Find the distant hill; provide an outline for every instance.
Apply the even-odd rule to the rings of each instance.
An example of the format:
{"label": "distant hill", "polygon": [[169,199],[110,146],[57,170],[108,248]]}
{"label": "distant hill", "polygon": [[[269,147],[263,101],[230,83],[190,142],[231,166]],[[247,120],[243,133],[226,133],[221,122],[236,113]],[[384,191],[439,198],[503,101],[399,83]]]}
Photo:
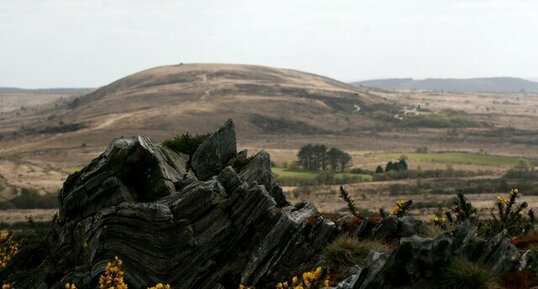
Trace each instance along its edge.
{"label": "distant hill", "polygon": [[[256,136],[262,134],[303,134],[307,135],[336,133],[356,128],[358,123],[366,125],[363,114],[355,114],[355,104],[364,111],[373,105],[385,103],[384,99],[361,88],[318,75],[292,70],[249,65],[209,64],[184,64],[158,67],[136,73],[84,94],[60,99],[54,103],[24,111],[20,109],[6,113],[0,119],[0,134],[21,138],[62,133],[45,141],[41,140],[34,147],[41,150],[45,144],[55,147],[69,145],[74,139],[78,145],[105,145],[115,136],[141,134],[157,139],[185,132],[178,130],[188,128],[195,133],[210,131],[229,118],[233,118],[242,135]],[[23,140],[25,150],[35,145],[29,140]],[[19,146],[12,146],[9,150],[18,150]]]}
{"label": "distant hill", "polygon": [[52,95],[50,94],[57,95],[75,95],[87,93],[92,89],[88,88],[53,88],[31,89],[26,89],[11,87],[0,87],[0,94],[45,94]]}
{"label": "distant hill", "polygon": [[409,89],[443,91],[481,92],[497,92],[502,93],[526,91],[529,92],[538,92],[538,82],[518,78],[506,77],[493,77],[491,78],[452,79],[429,78],[429,79],[416,80],[411,78],[391,79],[382,79],[354,82],[353,85],[386,89]]}

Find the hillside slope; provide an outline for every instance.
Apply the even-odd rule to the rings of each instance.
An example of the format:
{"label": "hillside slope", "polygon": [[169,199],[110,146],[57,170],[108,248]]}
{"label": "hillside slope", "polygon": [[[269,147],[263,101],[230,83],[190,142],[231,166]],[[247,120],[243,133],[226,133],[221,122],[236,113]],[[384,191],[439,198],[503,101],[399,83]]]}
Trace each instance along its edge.
{"label": "hillside slope", "polygon": [[362,81],[353,83],[355,85],[360,86],[381,88],[388,89],[404,89],[456,91],[467,92],[499,92],[503,93],[510,92],[531,91],[538,92],[538,82],[535,82],[519,78],[505,77],[495,77],[491,78],[454,79],[441,79],[435,78],[416,80],[411,78],[393,79],[382,79]]}
{"label": "hillside slope", "polygon": [[[367,90],[321,76],[293,70],[245,65],[201,64],[182,64],[154,68],[136,73],[83,95],[59,100],[51,104],[7,112],[0,114],[0,154],[10,161],[29,159],[35,164],[41,161],[44,165],[62,168],[68,172],[91,159],[112,139],[119,136],[146,135],[158,142],[177,134],[184,133],[187,128],[196,134],[211,131],[228,118],[233,118],[240,129],[238,133],[240,141],[244,143],[263,140],[262,134],[273,138],[277,135],[337,135],[358,128],[356,124],[367,125],[368,117],[354,112],[357,104],[364,110],[374,104],[385,103],[383,98],[370,94]],[[9,180],[9,172],[4,172],[4,176]]]}
{"label": "hillside slope", "polygon": [[154,68],[133,74],[87,94],[45,107],[35,108],[28,112],[15,112],[6,115],[0,119],[0,133],[6,135],[15,132],[20,136],[42,135],[61,132],[65,135],[75,133],[82,138],[89,134],[104,135],[107,142],[112,135],[146,133],[150,136],[168,136],[181,127],[188,127],[199,132],[210,130],[227,118],[233,118],[244,127],[243,132],[249,134],[272,133],[303,133],[336,132],[346,129],[339,121],[343,114],[352,114],[355,109],[353,105],[367,107],[371,104],[384,102],[382,98],[369,94],[366,90],[320,76],[297,71],[256,66],[208,64],[188,64]]}

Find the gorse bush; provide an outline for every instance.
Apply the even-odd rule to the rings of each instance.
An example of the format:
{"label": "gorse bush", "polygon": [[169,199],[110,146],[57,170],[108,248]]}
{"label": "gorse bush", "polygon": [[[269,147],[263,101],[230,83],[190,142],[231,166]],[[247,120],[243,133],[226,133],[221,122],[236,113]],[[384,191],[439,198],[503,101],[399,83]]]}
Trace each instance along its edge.
{"label": "gorse bush", "polygon": [[99,277],[99,289],[128,289],[128,287],[124,281],[124,273],[122,269],[122,264],[123,264],[122,260],[117,257],[115,257],[114,261],[107,263],[105,267],[105,273]]}
{"label": "gorse bush", "polygon": [[444,227],[446,223],[458,224],[465,221],[469,221],[478,225],[480,229],[480,233],[486,237],[490,237],[506,230],[508,236],[518,236],[525,235],[533,231],[535,223],[535,214],[533,210],[528,208],[528,204],[525,202],[517,203],[520,193],[518,189],[514,189],[510,191],[508,199],[501,195],[496,197],[495,209],[497,214],[491,213],[491,219],[480,220],[477,211],[467,199],[461,190],[457,195],[457,197],[454,201],[454,206],[448,210],[444,210],[442,214],[429,218],[433,223],[439,226]]}
{"label": "gorse bush", "polygon": [[460,256],[451,261],[449,265],[444,270],[442,276],[442,288],[451,289],[491,289],[498,288],[495,274],[485,266],[479,263],[470,261],[469,259]]}
{"label": "gorse bush", "polygon": [[456,198],[453,202],[453,207],[448,210],[449,211],[444,211],[444,216],[449,222],[460,223],[466,220],[476,221],[478,218],[477,211],[467,199],[461,189],[457,194]]}
{"label": "gorse bush", "polygon": [[282,282],[276,284],[275,289],[317,289],[328,288],[330,284],[329,276],[328,271],[323,269],[321,266],[312,271],[305,272],[299,276],[293,276],[290,280]]}
{"label": "gorse bush", "polygon": [[208,138],[211,134],[192,135],[187,132],[185,134],[176,136],[171,139],[165,140],[162,144],[167,147],[174,151],[186,154],[192,156],[200,144]]}
{"label": "gorse bush", "polygon": [[172,287],[168,284],[159,283],[154,286],[147,288],[150,289],[169,289]]}
{"label": "gorse bush", "polygon": [[[308,271],[303,273],[298,276],[294,276],[289,280],[277,283],[275,286],[275,289],[325,289],[329,287],[330,282],[329,275],[329,270],[324,270],[321,266],[312,271]],[[240,284],[238,289],[254,289],[254,287],[250,287]]]}
{"label": "gorse bush", "polygon": [[533,209],[527,210],[528,206],[527,202],[518,203],[517,200],[520,195],[518,189],[514,189],[510,191],[508,199],[500,195],[496,197],[497,214],[492,214],[493,219],[486,223],[486,232],[490,234],[494,234],[503,230],[507,230],[508,234],[511,236],[526,235],[534,229],[535,219],[535,215]]}
{"label": "gorse bush", "polygon": [[413,202],[412,200],[399,200],[396,204],[396,206],[391,210],[390,215],[397,217],[397,218],[402,217],[407,214],[410,209]]}
{"label": "gorse bush", "polygon": [[12,232],[2,231],[0,231],[0,269],[6,267],[9,262],[18,251],[19,251],[20,247],[19,243],[13,239],[13,237]]}
{"label": "gorse bush", "polygon": [[340,187],[340,198],[342,198],[346,203],[349,211],[353,216],[358,217],[360,215],[358,210],[354,203],[354,201],[347,191],[341,186]]}
{"label": "gorse bush", "polygon": [[[105,266],[105,272],[99,278],[99,289],[128,289],[128,285],[125,283],[124,276],[124,272],[122,268],[123,264],[122,260],[116,256],[112,262],[108,262]],[[171,286],[168,284],[159,283],[151,287],[148,287],[148,289],[171,289]],[[64,287],[66,289],[78,289],[74,283],[66,283]]]}

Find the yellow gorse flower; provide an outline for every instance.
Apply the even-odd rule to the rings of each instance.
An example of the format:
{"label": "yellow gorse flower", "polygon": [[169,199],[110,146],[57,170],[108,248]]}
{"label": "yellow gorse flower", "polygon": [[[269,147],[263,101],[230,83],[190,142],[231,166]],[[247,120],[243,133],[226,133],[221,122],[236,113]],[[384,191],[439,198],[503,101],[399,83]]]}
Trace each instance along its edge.
{"label": "yellow gorse flower", "polygon": [[323,280],[324,272],[323,268],[319,267],[312,271],[308,271],[303,273],[298,276],[293,276],[291,280],[291,286],[290,288],[287,281],[276,284],[275,289],[317,289],[328,288],[330,281],[328,277],[328,272],[325,272],[327,276]]}
{"label": "yellow gorse flower", "polygon": [[407,200],[400,200],[396,202],[396,207],[395,207],[391,210],[390,215],[398,217],[400,217],[406,213],[410,206],[411,206],[412,202],[411,200],[405,201]]}
{"label": "yellow gorse flower", "polygon": [[66,289],[77,289],[76,285],[73,283],[66,283],[64,287]]}
{"label": "yellow gorse flower", "polygon": [[508,200],[502,196],[501,197],[500,195],[496,197],[496,199],[498,203],[506,204],[510,201]]}
{"label": "yellow gorse flower", "polygon": [[14,255],[16,255],[20,248],[20,247],[19,243],[14,240],[13,240],[11,232],[4,231],[0,231],[0,269],[5,267],[7,265]]}
{"label": "yellow gorse flower", "polygon": [[169,289],[172,287],[168,284],[159,283],[157,284],[156,285],[152,287],[148,287],[148,289]]}
{"label": "yellow gorse flower", "polygon": [[128,289],[128,287],[124,281],[124,272],[122,271],[122,267],[123,261],[116,256],[113,262],[108,262],[105,267],[105,273],[99,277],[99,289]]}
{"label": "yellow gorse flower", "polygon": [[2,287],[2,289],[12,289],[11,284],[3,284]]}

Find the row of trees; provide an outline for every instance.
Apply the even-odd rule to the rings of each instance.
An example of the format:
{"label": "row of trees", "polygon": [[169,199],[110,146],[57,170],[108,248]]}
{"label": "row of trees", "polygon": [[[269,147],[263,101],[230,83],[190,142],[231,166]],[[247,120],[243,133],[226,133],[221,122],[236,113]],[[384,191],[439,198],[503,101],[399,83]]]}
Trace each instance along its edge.
{"label": "row of trees", "polygon": [[376,174],[381,174],[385,172],[395,171],[399,172],[400,171],[405,171],[408,169],[407,162],[403,158],[396,162],[389,161],[386,165],[384,170],[380,164],[376,169]]}
{"label": "row of trees", "polygon": [[305,169],[309,170],[324,171],[328,170],[337,171],[343,171],[351,165],[351,155],[337,148],[329,148],[322,144],[307,144],[300,149],[297,156],[299,165]]}

